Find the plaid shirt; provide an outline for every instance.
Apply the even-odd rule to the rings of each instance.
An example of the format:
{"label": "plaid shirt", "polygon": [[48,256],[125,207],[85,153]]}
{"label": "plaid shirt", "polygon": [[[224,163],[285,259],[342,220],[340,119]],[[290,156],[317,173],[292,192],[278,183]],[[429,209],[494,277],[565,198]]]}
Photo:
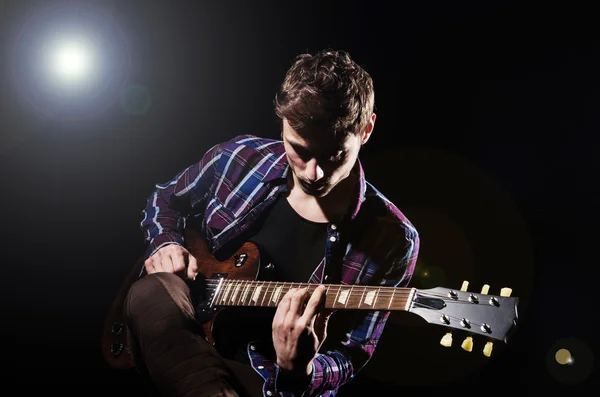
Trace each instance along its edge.
{"label": "plaid shirt", "polygon": [[[166,244],[184,244],[182,230],[191,219],[198,222],[213,254],[235,237],[248,229],[279,195],[288,191],[286,180],[289,168],[282,141],[242,135],[210,148],[200,161],[184,170],[167,183],[158,185],[148,200],[141,226],[148,244],[147,257]],[[359,189],[348,214],[339,224],[329,224],[326,249],[322,260],[310,277],[309,283],[326,283],[395,286],[407,286],[411,280],[419,249],[419,237],[417,231],[400,210],[366,181],[361,164],[357,161],[356,167],[359,177]],[[297,395],[330,397],[337,394],[339,387],[351,380],[371,358],[383,331],[389,312],[364,310],[357,313],[341,339],[334,341],[334,346],[323,346],[312,363],[312,376],[308,389]],[[291,397],[298,394],[278,389],[279,368],[275,362],[272,343],[258,342],[247,345],[252,367],[264,378],[263,394],[267,396]]]}

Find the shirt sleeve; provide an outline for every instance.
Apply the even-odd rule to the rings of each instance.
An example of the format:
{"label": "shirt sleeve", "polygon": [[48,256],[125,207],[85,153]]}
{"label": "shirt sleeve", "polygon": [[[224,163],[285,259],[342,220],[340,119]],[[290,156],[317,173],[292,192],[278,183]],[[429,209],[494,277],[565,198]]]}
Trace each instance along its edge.
{"label": "shirt sleeve", "polygon": [[183,245],[183,232],[189,215],[202,213],[206,199],[211,191],[214,180],[218,177],[218,162],[222,155],[222,145],[216,145],[207,151],[200,161],[182,171],[167,183],[157,184],[152,194],[147,198],[145,207],[143,211],[143,219],[140,225],[148,246],[146,253],[146,258],[150,257],[161,247],[168,244],[178,244]]}
{"label": "shirt sleeve", "polygon": [[[313,367],[312,378],[308,389],[302,397],[320,396],[329,390],[335,390],[352,379],[367,363],[371,359],[382,334],[390,312],[386,311],[363,311],[356,314],[353,322],[355,326],[351,327],[345,338],[337,347],[328,349],[318,354],[313,361]],[[381,285],[400,287],[405,287],[409,284],[416,265],[420,242],[418,234],[414,228],[407,228],[406,233],[407,247],[396,257],[394,266],[387,274],[394,277],[387,277],[381,281]]]}

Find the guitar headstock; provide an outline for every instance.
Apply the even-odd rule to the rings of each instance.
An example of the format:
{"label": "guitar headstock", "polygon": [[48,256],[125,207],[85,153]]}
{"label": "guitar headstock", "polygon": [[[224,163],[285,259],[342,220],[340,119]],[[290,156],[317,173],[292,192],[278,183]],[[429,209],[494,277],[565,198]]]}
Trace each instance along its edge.
{"label": "guitar headstock", "polygon": [[[508,288],[502,288],[499,295],[489,295],[489,285],[484,285],[481,292],[477,293],[468,291],[468,281],[464,281],[460,290],[438,287],[430,289],[416,289],[408,311],[418,315],[431,324],[443,326],[449,329],[440,342],[442,346],[449,347],[452,343],[452,329],[458,329],[469,334],[487,336],[488,341],[483,350],[484,354],[489,357],[491,353],[493,340],[498,340],[506,343],[509,335],[517,327],[519,297],[510,297],[512,290]],[[472,351],[473,345],[473,337],[468,335],[460,346],[467,351]]]}

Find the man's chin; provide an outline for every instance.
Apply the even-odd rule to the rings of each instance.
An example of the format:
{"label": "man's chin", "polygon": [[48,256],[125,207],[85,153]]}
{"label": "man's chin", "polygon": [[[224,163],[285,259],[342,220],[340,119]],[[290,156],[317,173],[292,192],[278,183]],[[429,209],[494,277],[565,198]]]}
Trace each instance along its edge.
{"label": "man's chin", "polygon": [[300,185],[304,193],[308,195],[313,196],[319,198],[326,196],[331,190],[331,188],[329,185],[321,186],[323,187],[317,189],[303,183],[300,184]]}

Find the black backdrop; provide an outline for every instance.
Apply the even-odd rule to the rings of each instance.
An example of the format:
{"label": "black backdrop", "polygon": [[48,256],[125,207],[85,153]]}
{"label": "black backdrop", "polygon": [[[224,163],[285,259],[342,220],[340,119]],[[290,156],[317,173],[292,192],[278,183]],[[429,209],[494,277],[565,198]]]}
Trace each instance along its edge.
{"label": "black backdrop", "polygon": [[[596,26],[592,10],[550,3],[527,5],[522,2],[300,2],[106,1],[80,2],[101,8],[120,28],[131,64],[125,81],[137,112],[125,109],[119,100],[84,120],[70,121],[42,114],[17,88],[13,54],[24,25],[44,5],[57,2],[0,0],[0,140],[2,280],[2,325],[6,384],[73,395],[98,391],[119,394],[137,385],[135,375],[111,372],[101,360],[99,340],[106,312],[127,271],[144,249],[139,223],[143,206],[155,183],[166,181],[199,158],[212,144],[245,132],[275,138],[279,133],[272,109],[273,96],[295,54],[327,47],[348,50],[374,77],[378,118],[373,137],[361,154],[369,180],[400,207],[422,233],[422,250],[413,285],[459,287],[463,280],[470,280],[473,291],[488,283],[492,294],[509,285],[522,300],[520,330],[508,346],[497,346],[492,360],[484,358],[478,340],[472,353],[461,351],[457,337],[451,350],[437,344],[444,331],[405,313],[394,313],[371,363],[344,391],[346,395],[397,393],[428,390],[427,385],[445,391],[491,392],[500,387],[534,391],[563,387],[572,392],[592,382],[590,377],[570,385],[564,381],[587,373],[593,331],[595,248],[597,209],[598,46],[594,39]],[[554,360],[554,352],[561,347],[571,350],[574,365],[561,367]]]}

